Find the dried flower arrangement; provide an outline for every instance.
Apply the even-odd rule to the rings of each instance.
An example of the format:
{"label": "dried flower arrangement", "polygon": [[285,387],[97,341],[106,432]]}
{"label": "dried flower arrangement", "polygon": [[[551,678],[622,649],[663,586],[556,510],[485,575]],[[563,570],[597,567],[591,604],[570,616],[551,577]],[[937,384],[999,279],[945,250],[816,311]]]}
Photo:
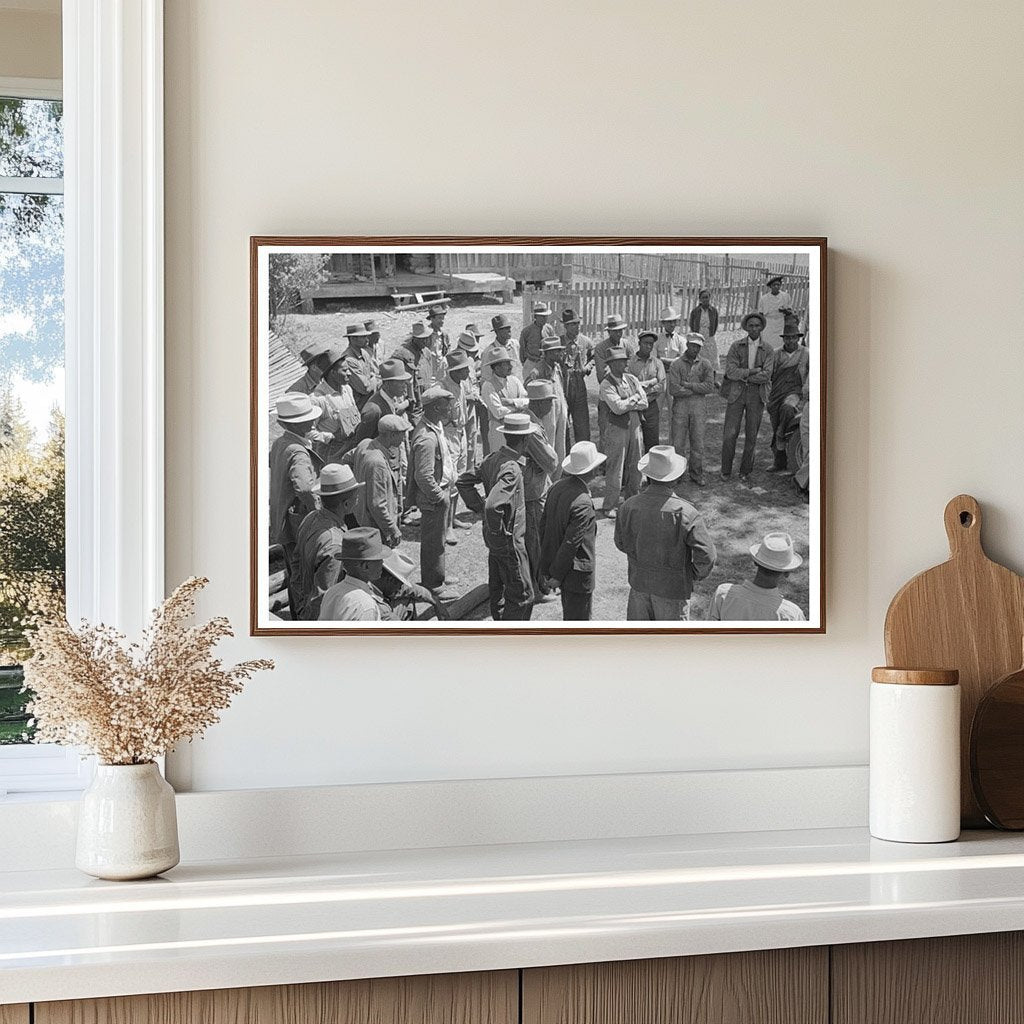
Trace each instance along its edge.
{"label": "dried flower arrangement", "polygon": [[183,582],[155,612],[141,642],[128,645],[125,635],[105,625],[94,626],[84,621],[76,631],[63,617],[38,622],[32,640],[34,654],[25,664],[25,689],[34,693],[28,709],[36,718],[36,741],[86,748],[107,765],[148,764],[184,739],[195,737],[219,720],[219,716],[252,673],[275,667],[270,660],[249,660],[227,669],[212,653],[218,641],[233,634],[227,619],[220,616],[201,626],[186,625],[195,610],[196,597],[209,581],[195,576]]}

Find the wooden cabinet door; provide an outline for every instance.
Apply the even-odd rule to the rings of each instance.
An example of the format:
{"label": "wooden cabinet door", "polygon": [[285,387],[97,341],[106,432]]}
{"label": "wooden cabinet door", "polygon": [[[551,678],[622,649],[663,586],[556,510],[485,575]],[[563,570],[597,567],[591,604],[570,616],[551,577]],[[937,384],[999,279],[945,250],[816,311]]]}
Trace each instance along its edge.
{"label": "wooden cabinet door", "polygon": [[1024,933],[995,933],[987,934],[833,946],[831,959],[833,1024],[978,1024],[1010,1024],[1024,1020]]}
{"label": "wooden cabinet door", "polygon": [[518,971],[505,971],[371,980],[165,994],[35,1004],[35,1024],[518,1024]]}
{"label": "wooden cabinet door", "polygon": [[532,969],[523,972],[523,1024],[828,1024],[828,950],[821,948],[789,949]]}
{"label": "wooden cabinet door", "polygon": [[23,1003],[18,1005],[0,1005],[0,1024],[29,1024],[30,1018],[29,1007]]}

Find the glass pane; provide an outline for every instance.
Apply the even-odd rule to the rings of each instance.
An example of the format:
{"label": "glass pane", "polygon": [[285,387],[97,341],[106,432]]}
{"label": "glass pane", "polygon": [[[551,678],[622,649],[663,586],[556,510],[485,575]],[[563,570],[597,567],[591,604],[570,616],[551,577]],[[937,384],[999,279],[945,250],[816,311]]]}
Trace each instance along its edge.
{"label": "glass pane", "polygon": [[60,101],[0,97],[0,177],[36,177],[63,178],[63,144],[62,105]]}
{"label": "glass pane", "polygon": [[20,662],[32,652],[24,621],[32,612],[55,602],[62,606],[64,590],[64,485],[63,196],[0,194],[0,539],[0,743],[20,743],[32,737],[24,707],[27,696],[21,693]]}

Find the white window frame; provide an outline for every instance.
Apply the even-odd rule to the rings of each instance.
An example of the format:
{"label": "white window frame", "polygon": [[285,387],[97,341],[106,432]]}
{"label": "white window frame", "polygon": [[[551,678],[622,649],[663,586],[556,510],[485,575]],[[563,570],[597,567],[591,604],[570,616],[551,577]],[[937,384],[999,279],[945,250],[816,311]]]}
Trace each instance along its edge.
{"label": "white window frame", "polygon": [[[25,98],[64,98],[65,234],[66,499],[67,601],[69,619],[86,618],[111,624],[132,636],[140,633],[149,611],[164,597],[163,200],[163,0],[63,0],[63,82],[0,79],[9,88],[48,90]],[[92,762],[59,747],[25,746],[0,747],[0,793],[59,793],[82,788],[92,775]]]}

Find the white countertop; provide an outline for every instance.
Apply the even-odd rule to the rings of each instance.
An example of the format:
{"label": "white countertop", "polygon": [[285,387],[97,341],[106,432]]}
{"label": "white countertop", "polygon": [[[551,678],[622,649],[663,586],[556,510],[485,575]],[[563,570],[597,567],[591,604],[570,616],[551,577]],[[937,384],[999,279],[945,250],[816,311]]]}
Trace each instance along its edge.
{"label": "white countertop", "polygon": [[856,828],[504,845],[183,864],[156,881],[117,884],[90,880],[74,871],[0,872],[0,1004],[69,998],[518,967],[1024,929],[1024,836],[992,832],[965,833],[960,842],[925,847],[882,843]]}

